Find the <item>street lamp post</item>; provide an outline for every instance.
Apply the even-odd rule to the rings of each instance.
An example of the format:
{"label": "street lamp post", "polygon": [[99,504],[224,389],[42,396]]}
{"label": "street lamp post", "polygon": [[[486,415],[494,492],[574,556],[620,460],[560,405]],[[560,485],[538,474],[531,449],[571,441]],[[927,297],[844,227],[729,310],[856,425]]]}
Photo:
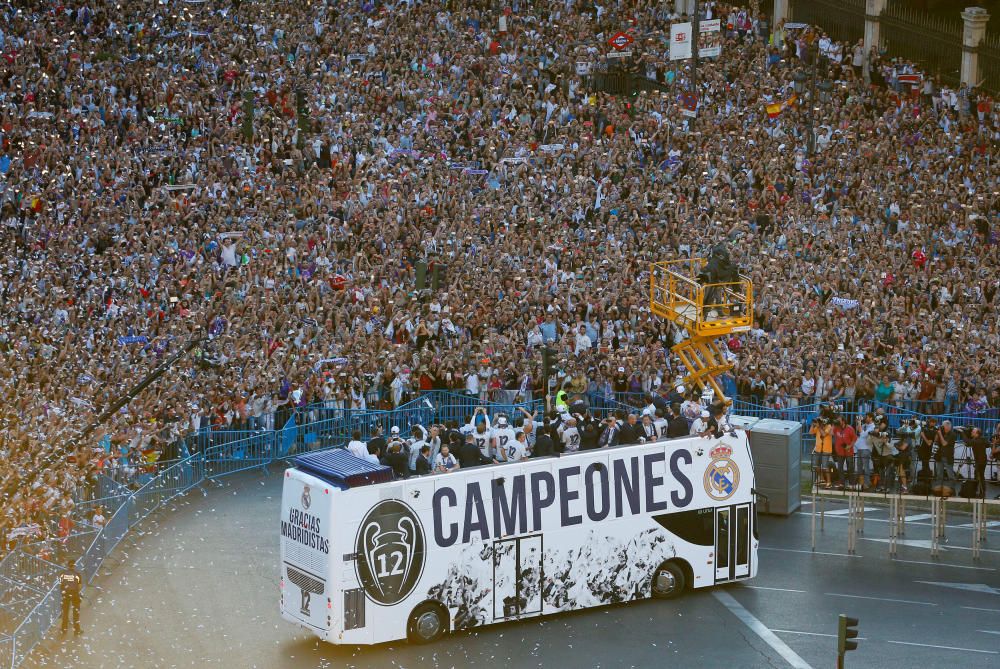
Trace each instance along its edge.
{"label": "street lamp post", "polygon": [[692,92],[697,96],[698,85],[699,49],[700,15],[699,0],[694,0],[694,12],[692,26],[691,46],[692,52]]}
{"label": "street lamp post", "polygon": [[811,157],[815,152],[815,133],[814,129],[816,104],[817,100],[816,88],[817,84],[818,52],[818,45],[814,41],[808,45],[807,52],[807,56],[811,65],[811,75],[809,105],[807,120],[808,125],[807,150],[807,155]]}

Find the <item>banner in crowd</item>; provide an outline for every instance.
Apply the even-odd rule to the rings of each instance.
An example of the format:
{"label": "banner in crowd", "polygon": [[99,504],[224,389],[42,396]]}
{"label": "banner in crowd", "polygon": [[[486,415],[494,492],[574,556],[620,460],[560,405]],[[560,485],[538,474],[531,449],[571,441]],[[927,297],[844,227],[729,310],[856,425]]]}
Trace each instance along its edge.
{"label": "banner in crowd", "polygon": [[[703,58],[720,56],[722,39],[721,32],[721,21],[716,19],[699,22],[699,57]],[[692,54],[691,40],[692,28],[692,22],[671,24],[669,60],[681,60],[691,58]]]}

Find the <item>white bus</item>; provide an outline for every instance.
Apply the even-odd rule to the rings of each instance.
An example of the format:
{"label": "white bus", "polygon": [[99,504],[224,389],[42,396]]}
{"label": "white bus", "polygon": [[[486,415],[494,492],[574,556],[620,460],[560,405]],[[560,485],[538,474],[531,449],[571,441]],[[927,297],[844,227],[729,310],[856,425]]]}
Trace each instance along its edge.
{"label": "white bus", "polygon": [[753,578],[757,569],[757,541],[753,466],[746,433],[740,430],[716,439],[690,437],[574,453],[397,480],[389,468],[370,463],[339,449],[300,456],[285,473],[280,524],[281,615],[334,644],[374,644],[407,638],[417,642],[434,641],[449,631],[650,597],[671,598],[686,590]]}

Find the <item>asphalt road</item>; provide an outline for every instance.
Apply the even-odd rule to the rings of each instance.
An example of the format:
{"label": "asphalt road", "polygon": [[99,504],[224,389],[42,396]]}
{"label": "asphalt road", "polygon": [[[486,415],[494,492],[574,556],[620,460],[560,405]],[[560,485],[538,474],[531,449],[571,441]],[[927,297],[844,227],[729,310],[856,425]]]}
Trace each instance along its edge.
{"label": "asphalt road", "polygon": [[649,601],[496,626],[453,636],[433,646],[338,647],[321,643],[281,619],[277,611],[278,540],[274,525],[279,512],[281,477],[250,474],[221,485],[209,485],[206,496],[195,492],[146,523],[114,553],[84,597],[83,638],[53,636],[29,659],[28,667],[464,667],[476,664],[559,667],[697,667],[706,668],[833,667],[835,659],[837,613],[860,617],[861,648],[848,656],[847,667],[996,669],[1000,664],[1000,530],[994,526],[981,561],[972,561],[968,518],[953,514],[949,519],[948,542],[939,560],[929,558],[930,526],[921,509],[911,509],[905,540],[896,561],[887,558],[885,512],[870,510],[856,556],[846,555],[847,519],[832,505],[815,552],[810,550],[810,508],[789,518],[762,518],[759,577],[749,584],[697,591],[671,602]]}

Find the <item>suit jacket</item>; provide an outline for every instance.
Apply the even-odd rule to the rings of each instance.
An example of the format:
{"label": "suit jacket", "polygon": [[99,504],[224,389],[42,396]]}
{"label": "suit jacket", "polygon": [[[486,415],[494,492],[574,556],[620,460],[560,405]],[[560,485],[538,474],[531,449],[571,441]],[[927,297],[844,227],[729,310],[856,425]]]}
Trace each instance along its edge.
{"label": "suit jacket", "polygon": [[645,435],[638,421],[635,425],[630,425],[626,422],[621,425],[618,443],[621,444],[634,444],[639,442],[639,438]]}

